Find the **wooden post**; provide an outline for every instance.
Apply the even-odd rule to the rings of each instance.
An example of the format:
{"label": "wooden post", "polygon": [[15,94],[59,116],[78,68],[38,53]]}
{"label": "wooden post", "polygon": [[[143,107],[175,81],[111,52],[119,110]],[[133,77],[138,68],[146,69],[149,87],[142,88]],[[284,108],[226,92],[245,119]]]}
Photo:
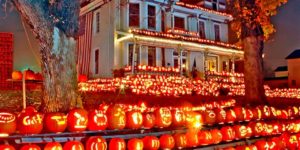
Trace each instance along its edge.
{"label": "wooden post", "polygon": [[133,38],[134,42],[132,56],[132,76],[134,73],[134,69],[135,63],[134,65],[135,61],[135,57],[136,47],[136,40],[134,36]]}
{"label": "wooden post", "polygon": [[25,82],[26,71],[23,71],[22,85],[23,95],[23,109],[27,108],[26,107],[26,80]]}

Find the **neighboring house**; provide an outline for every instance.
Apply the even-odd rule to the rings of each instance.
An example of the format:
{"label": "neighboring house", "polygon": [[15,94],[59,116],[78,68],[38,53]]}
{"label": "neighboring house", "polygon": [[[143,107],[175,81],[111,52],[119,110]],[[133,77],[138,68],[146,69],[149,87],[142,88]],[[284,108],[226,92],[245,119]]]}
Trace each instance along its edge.
{"label": "neighboring house", "polygon": [[228,23],[233,19],[232,16],[224,12],[226,9],[226,0],[204,0],[196,4],[189,4],[175,0],[114,0],[110,1],[94,0],[85,2],[81,9],[81,29],[82,33],[78,40],[78,67],[79,73],[87,75],[92,78],[97,77],[112,77],[112,69],[118,69],[130,65],[141,65],[173,67],[178,67],[184,70],[191,71],[194,66],[199,72],[212,71],[231,71],[235,68],[234,64],[235,60],[242,59],[243,53],[240,47],[228,43]]}
{"label": "neighboring house", "polygon": [[274,71],[275,75],[275,78],[284,77],[288,77],[288,67],[286,66],[281,66],[277,67]]}
{"label": "neighboring house", "polygon": [[288,66],[288,83],[289,87],[294,88],[300,88],[300,49],[298,49],[294,51],[289,55],[286,58]]}

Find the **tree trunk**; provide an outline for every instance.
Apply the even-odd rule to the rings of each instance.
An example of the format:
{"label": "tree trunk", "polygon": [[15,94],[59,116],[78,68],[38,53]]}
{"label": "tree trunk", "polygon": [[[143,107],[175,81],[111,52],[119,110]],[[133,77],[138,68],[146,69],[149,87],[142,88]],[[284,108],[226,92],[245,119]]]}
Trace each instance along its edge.
{"label": "tree trunk", "polygon": [[[77,106],[81,106],[81,103],[77,93],[77,83],[76,60],[76,41],[72,38],[68,37],[62,32],[57,28],[55,27],[53,31],[52,41],[40,43],[42,59],[42,66],[44,78],[44,84],[43,97],[42,110],[45,112],[55,112],[59,111],[62,112],[66,112],[70,109]],[[53,43],[52,45],[47,43]]]}
{"label": "tree trunk", "polygon": [[266,100],[263,79],[263,62],[262,58],[263,40],[261,36],[249,35],[251,36],[246,37],[243,39],[244,51],[244,69],[245,89],[245,97],[247,101],[249,104],[254,105],[262,104],[266,103]]}

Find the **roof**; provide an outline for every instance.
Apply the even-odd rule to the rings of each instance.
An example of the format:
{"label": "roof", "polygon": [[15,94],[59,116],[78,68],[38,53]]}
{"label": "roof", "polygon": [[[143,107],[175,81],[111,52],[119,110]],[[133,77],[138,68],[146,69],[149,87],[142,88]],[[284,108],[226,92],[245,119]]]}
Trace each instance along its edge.
{"label": "roof", "polygon": [[290,54],[285,58],[287,59],[295,59],[300,58],[300,49],[296,49],[298,50],[295,50]]}
{"label": "roof", "polygon": [[288,67],[286,66],[281,66],[277,67],[274,71],[276,72],[283,71],[288,71]]}

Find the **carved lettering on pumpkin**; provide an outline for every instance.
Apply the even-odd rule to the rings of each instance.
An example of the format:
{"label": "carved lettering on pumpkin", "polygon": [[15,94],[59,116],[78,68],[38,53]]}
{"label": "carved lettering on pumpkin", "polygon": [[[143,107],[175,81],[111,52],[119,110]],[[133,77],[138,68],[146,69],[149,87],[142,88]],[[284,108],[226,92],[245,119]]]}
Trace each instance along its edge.
{"label": "carved lettering on pumpkin", "polygon": [[10,113],[4,112],[0,112],[0,123],[10,123],[14,121],[15,121],[16,118],[15,115],[14,115]]}
{"label": "carved lettering on pumpkin", "polygon": [[56,121],[58,125],[62,125],[66,124],[66,122],[67,116],[52,116],[51,119]]}
{"label": "carved lettering on pumpkin", "polygon": [[23,121],[23,125],[30,126],[30,125],[41,124],[42,122],[42,116],[39,114],[38,114],[34,116],[26,116],[24,117],[22,123]]}

